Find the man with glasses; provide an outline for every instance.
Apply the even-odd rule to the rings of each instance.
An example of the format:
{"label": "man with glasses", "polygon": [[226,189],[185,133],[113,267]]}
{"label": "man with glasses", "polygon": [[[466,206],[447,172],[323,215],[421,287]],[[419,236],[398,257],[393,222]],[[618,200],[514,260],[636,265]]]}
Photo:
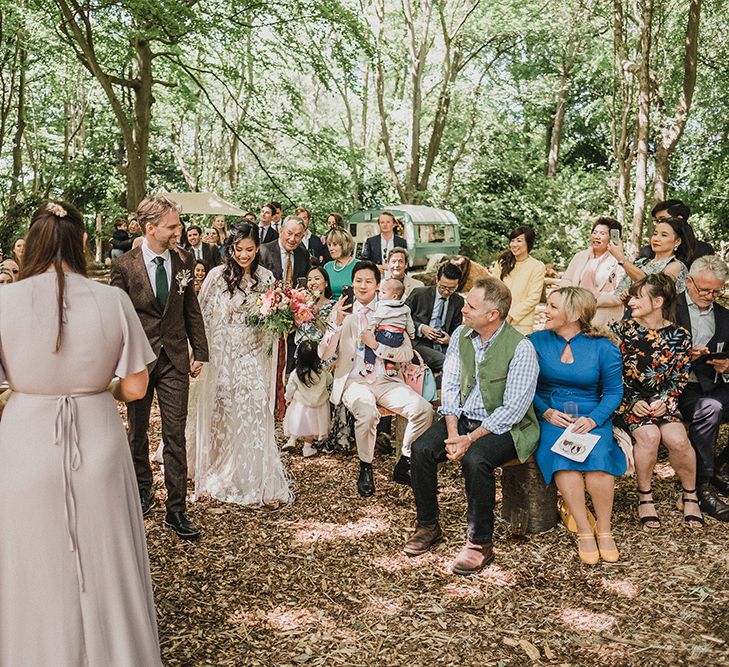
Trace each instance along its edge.
{"label": "man with glasses", "polygon": [[[679,409],[689,425],[689,437],[696,452],[697,466],[697,492],[702,512],[720,521],[729,521],[729,505],[719,498],[716,491],[729,496],[729,448],[725,447],[719,456],[714,455],[720,424],[729,417],[729,310],[715,302],[729,277],[729,268],[718,256],[710,255],[697,258],[692,264],[686,284],[686,292],[678,296],[676,306],[676,322],[691,332],[693,347],[689,381],[679,400]],[[727,358],[712,358],[709,354],[727,352]]]}
{"label": "man with glasses", "polygon": [[436,286],[415,288],[405,303],[410,307],[417,335],[413,343],[414,349],[419,352],[430,369],[437,375],[442,371],[446,351],[452,334],[462,323],[461,311],[464,305],[463,297],[455,292],[461,278],[461,270],[455,264],[445,263],[438,269]]}
{"label": "man with glasses", "polygon": [[1,262],[0,266],[10,272],[12,276],[14,281],[18,281],[19,271],[19,265],[12,259],[8,258]]}

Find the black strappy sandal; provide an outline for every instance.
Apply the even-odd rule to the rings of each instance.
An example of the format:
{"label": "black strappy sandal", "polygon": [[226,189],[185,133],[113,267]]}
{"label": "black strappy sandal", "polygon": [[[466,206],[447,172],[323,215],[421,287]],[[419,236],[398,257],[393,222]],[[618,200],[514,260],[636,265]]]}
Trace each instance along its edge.
{"label": "black strappy sandal", "polygon": [[[685,498],[686,494],[691,494],[696,493],[696,489],[692,490],[688,490],[682,487],[683,495],[676,500],[676,508],[683,512],[685,503],[692,503],[699,505],[698,499]],[[703,516],[691,515],[684,515],[684,521],[690,528],[692,523],[699,524],[702,528],[705,522]]]}
{"label": "black strappy sandal", "polygon": [[[655,530],[659,529],[661,526],[660,520],[657,514],[642,516],[638,516],[639,519],[644,529]],[[655,506],[655,500],[639,500],[638,504],[641,505],[649,504]],[[645,491],[637,488],[637,493],[641,495],[652,495],[652,489]],[[647,525],[652,523],[658,525]]]}

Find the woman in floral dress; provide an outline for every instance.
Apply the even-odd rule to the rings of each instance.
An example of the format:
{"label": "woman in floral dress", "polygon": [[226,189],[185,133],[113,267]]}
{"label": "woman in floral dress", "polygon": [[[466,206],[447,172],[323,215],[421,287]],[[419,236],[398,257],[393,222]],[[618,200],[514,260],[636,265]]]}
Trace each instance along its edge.
{"label": "woman in floral dress", "polygon": [[638,514],[644,528],[659,528],[660,524],[652,494],[651,481],[661,441],[669,452],[669,459],[683,486],[683,496],[676,501],[689,528],[703,524],[696,494],[696,465],[695,454],[681,420],[677,401],[688,380],[691,344],[691,333],[669,321],[676,295],[674,279],[660,272],[645,277],[630,286],[628,304],[632,317],[612,325],[623,356],[624,396],[615,422],[625,424],[634,439],[634,455],[639,498]]}

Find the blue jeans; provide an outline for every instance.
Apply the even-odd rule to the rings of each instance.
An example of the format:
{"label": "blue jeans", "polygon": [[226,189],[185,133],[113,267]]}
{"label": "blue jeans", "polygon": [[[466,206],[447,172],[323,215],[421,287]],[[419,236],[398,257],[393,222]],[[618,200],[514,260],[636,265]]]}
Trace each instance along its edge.
{"label": "blue jeans", "polygon": [[[395,348],[400,347],[404,341],[404,334],[400,332],[396,332],[384,329],[375,329],[375,337],[378,343]],[[376,359],[375,351],[365,345],[364,356],[364,360],[366,364],[374,364]]]}

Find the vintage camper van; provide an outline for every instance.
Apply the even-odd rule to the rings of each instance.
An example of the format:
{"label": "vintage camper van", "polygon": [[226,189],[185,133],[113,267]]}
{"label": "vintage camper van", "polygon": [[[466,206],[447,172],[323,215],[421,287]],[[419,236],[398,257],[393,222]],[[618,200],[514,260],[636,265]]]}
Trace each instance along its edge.
{"label": "vintage camper van", "polygon": [[449,211],[426,206],[410,205],[394,205],[360,211],[353,214],[348,221],[349,230],[356,242],[356,255],[360,253],[366,238],[380,234],[377,219],[382,210],[394,213],[402,230],[399,234],[406,239],[411,267],[425,267],[431,255],[459,255],[460,249],[459,223],[455,215]]}

